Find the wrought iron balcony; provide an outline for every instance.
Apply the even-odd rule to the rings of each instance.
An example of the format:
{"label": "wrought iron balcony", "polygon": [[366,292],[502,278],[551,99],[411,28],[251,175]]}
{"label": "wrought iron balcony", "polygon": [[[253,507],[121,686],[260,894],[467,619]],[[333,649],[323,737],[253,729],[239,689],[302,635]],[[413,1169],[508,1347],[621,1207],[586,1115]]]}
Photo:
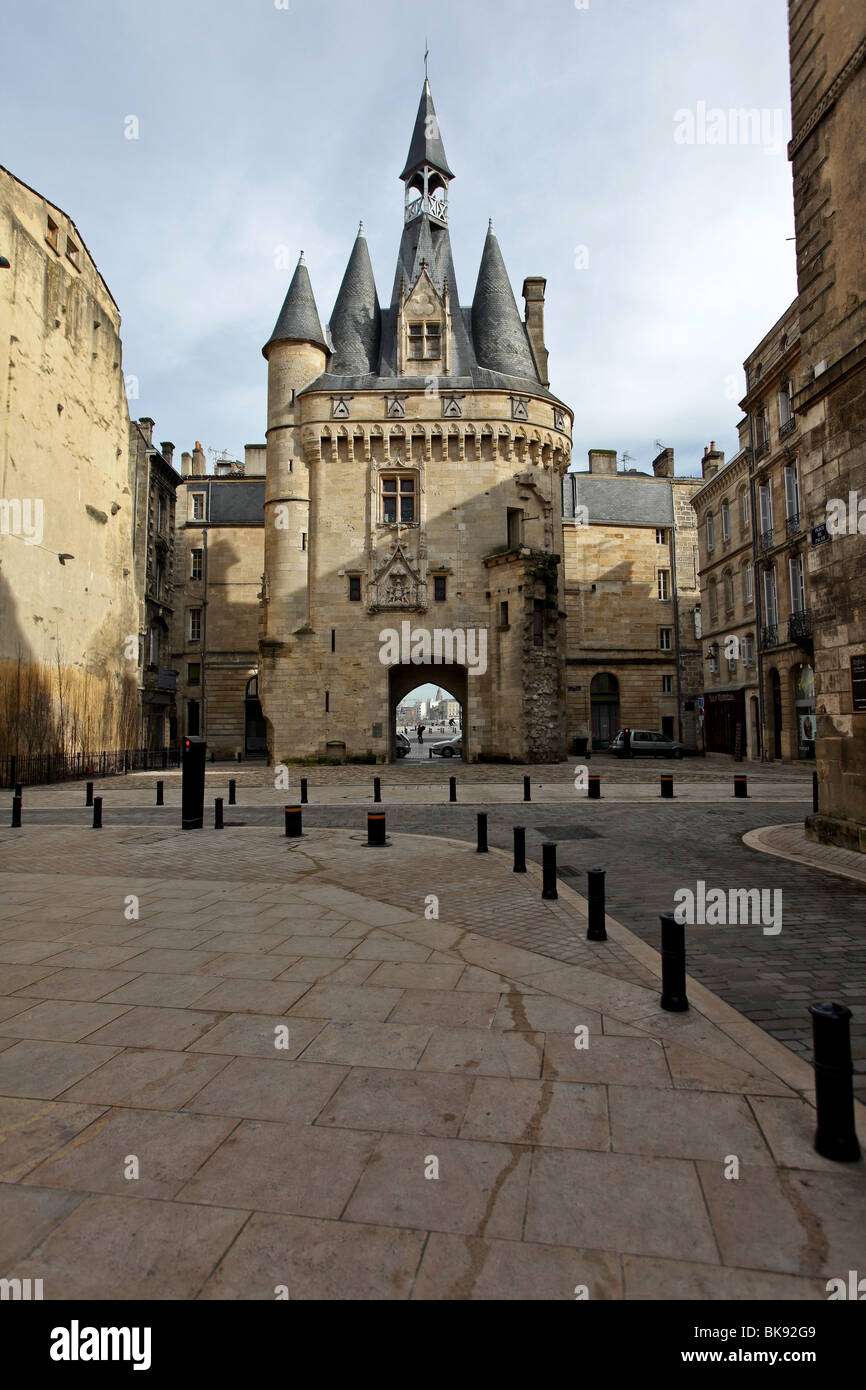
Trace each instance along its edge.
{"label": "wrought iron balcony", "polygon": [[801,529],[801,517],[799,511],[788,517],[786,523],[786,534],[789,538],[799,533]]}
{"label": "wrought iron balcony", "polygon": [[769,452],[770,446],[769,438],[765,438],[756,444],[754,455],[756,461],[761,458]]}
{"label": "wrought iron balcony", "polygon": [[767,550],[771,548],[773,544],[774,530],[772,529],[761,531],[759,539],[760,541],[760,546],[762,550]]}
{"label": "wrought iron balcony", "polygon": [[780,424],[779,433],[779,438],[784,438],[796,428],[796,417],[792,414],[787,420]]}
{"label": "wrought iron balcony", "polygon": [[788,629],[789,641],[798,642],[811,640],[813,635],[813,618],[811,610],[801,610],[790,615]]}
{"label": "wrought iron balcony", "polygon": [[778,627],[775,625],[763,626],[761,634],[761,646],[765,649],[774,647],[779,645],[778,638]]}

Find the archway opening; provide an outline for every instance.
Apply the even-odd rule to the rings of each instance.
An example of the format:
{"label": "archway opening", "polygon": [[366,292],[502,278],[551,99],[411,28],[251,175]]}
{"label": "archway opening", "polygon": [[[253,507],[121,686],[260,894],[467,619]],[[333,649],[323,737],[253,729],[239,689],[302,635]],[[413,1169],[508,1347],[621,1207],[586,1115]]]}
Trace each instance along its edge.
{"label": "archway opening", "polygon": [[468,760],[464,736],[469,733],[467,701],[468,684],[466,667],[455,665],[407,665],[394,665],[389,671],[389,711],[390,755],[391,761],[432,763],[440,759],[450,761]]}
{"label": "archway opening", "polygon": [[245,712],[245,739],[244,750],[247,755],[267,754],[267,731],[258,692],[258,676],[254,675],[247,681],[244,700]]}

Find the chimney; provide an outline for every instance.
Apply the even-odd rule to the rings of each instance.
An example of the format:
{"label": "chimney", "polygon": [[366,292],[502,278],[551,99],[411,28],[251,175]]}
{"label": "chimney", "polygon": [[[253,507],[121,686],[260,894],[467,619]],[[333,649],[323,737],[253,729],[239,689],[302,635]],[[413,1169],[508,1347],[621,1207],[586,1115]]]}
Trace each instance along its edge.
{"label": "chimney", "polygon": [[162,441],[160,444],[160,450],[164,458],[169,465],[172,465],[173,453],[176,445],[169,441]]}
{"label": "chimney", "polygon": [[206,476],[206,462],[204,452],[199,441],[196,440],[192,458],[192,475],[196,477],[202,477]]}
{"label": "chimney", "polygon": [[616,450],[590,449],[588,453],[589,463],[589,473],[599,475],[617,475],[617,455]]}
{"label": "chimney", "polygon": [[540,381],[545,387],[549,387],[548,354],[544,340],[544,307],[546,279],[542,277],[527,277],[524,281],[522,293],[525,301],[525,324],[533,356]]}
{"label": "chimney", "polygon": [[712,440],[708,450],[705,446],[704,455],[702,461],[702,478],[708,479],[714,476],[724,464],[725,452],[716,450],[715,441]]}
{"label": "chimney", "polygon": [[143,417],[137,422],[147,444],[151,446],[154,425],[154,421],[148,417]]}
{"label": "chimney", "polygon": [[655,476],[661,478],[672,478],[674,475],[674,450],[671,448],[664,448],[653,461],[652,465]]}
{"label": "chimney", "polygon": [[190,452],[184,451],[181,457],[181,477],[186,478],[192,476],[192,458]]}

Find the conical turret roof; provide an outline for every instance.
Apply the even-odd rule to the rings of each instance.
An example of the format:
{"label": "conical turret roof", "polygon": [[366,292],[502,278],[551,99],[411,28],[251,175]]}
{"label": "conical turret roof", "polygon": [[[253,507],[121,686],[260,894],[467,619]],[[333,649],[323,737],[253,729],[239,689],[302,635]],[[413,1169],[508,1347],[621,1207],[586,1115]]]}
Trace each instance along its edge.
{"label": "conical turret roof", "polygon": [[426,163],[436,169],[450,180],[454,176],[448,165],[433,102],[429,81],[425,79],[405,167],[399,178],[404,180],[416,169]]}
{"label": "conical turret roof", "polygon": [[493,232],[491,222],[485,243],[471,313],[472,332],[476,359],[480,366],[512,376],[523,377],[537,383],[538,377],[529,342],[519,312],[498,242]]}
{"label": "conical turret roof", "polygon": [[274,329],[262,352],[267,357],[267,349],[275,342],[287,340],[310,342],[329,351],[328,344],[319,317],[308,272],[302,251]]}
{"label": "conical turret roof", "polygon": [[368,248],[361,224],[335,303],[329,326],[335,353],[329,368],[330,373],[353,376],[374,373],[378,368],[381,322],[381,312]]}

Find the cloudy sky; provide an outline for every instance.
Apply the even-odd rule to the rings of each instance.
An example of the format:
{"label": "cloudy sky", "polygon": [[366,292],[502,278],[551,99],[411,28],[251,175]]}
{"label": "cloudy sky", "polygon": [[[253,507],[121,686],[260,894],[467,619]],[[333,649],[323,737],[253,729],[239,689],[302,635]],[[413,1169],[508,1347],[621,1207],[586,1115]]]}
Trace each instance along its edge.
{"label": "cloudy sky", "polygon": [[[125,370],[140,382],[130,413],[155,418],[155,437],[241,455],[244,443],[264,440],[267,372],[260,348],[269,336],[300,249],[304,249],[322,319],[328,319],[360,217],[364,220],[381,300],[389,298],[402,222],[402,170],[423,80],[424,38],[430,47],[429,74],[448,159],[453,171],[450,222],[461,303],[471,302],[486,228],[491,215],[518,299],[525,274],[547,276],[546,328],[552,389],[575,410],[574,459],[583,468],[589,447],[609,447],[647,469],[659,442],[676,449],[677,472],[693,473],[709,439],[733,454],[744,358],[795,297],[793,205],[786,145],[790,133],[786,0],[437,0],[111,0],[30,0],[5,9],[0,161],[75,219],[121,310]],[[730,127],[726,113],[748,108],[762,113],[754,128]]]}

